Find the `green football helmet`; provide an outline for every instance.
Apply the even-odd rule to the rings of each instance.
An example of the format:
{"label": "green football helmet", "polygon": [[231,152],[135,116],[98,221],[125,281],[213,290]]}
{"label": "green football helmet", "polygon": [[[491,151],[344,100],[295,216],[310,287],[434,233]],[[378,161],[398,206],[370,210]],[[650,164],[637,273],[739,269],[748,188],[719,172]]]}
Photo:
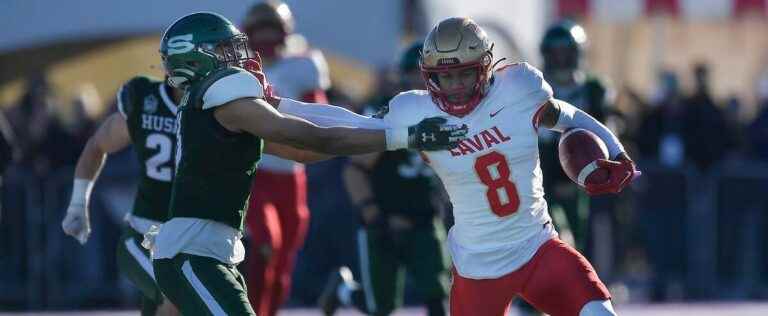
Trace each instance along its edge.
{"label": "green football helmet", "polygon": [[213,71],[221,68],[233,66],[242,67],[245,61],[255,57],[248,47],[246,35],[239,30],[226,18],[218,14],[210,12],[200,12],[187,15],[175,21],[165,32],[161,39],[160,52],[167,76],[167,80],[170,85],[177,88],[184,88],[195,82],[204,78]]}
{"label": "green football helmet", "polygon": [[540,45],[540,52],[544,60],[545,73],[549,73],[555,71],[574,71],[579,68],[584,49],[587,44],[587,38],[586,33],[581,26],[569,20],[565,20],[554,24],[548,28],[544,35]]}

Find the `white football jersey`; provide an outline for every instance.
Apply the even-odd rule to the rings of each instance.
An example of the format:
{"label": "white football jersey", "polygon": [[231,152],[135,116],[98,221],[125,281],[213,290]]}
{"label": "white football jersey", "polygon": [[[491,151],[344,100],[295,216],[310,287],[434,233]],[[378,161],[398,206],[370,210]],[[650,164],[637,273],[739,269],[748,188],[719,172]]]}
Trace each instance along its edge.
{"label": "white football jersey", "polygon": [[[327,65],[322,52],[315,50],[311,50],[303,54],[285,57],[268,66],[264,70],[268,81],[274,86],[277,95],[283,97],[297,100],[301,100],[306,93],[319,89],[326,90],[330,87],[330,79]],[[269,171],[286,173],[291,172],[302,167],[299,163],[270,155],[264,153],[258,167]]]}
{"label": "white football jersey", "polygon": [[428,162],[440,177],[452,201],[455,224],[449,232],[448,243],[454,264],[459,274],[464,277],[476,279],[496,278],[512,272],[530,260],[540,245],[557,234],[550,223],[542,182],[542,172],[539,166],[538,137],[533,124],[533,118],[540,106],[552,96],[552,89],[544,80],[540,71],[526,63],[510,65],[494,72],[493,80],[488,92],[474,111],[461,118],[448,115],[436,106],[427,91],[417,90],[401,93],[390,101],[388,112],[383,118],[391,126],[407,126],[415,124],[425,118],[438,116],[447,118],[449,124],[465,124],[469,127],[468,137],[455,149],[443,151],[425,152]]}

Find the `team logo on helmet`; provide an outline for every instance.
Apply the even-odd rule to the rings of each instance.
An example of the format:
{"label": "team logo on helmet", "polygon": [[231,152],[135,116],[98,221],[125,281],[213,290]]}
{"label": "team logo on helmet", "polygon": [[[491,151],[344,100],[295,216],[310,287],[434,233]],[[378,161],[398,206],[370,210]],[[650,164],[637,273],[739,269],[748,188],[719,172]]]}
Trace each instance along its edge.
{"label": "team logo on helmet", "polygon": [[168,49],[167,54],[172,55],[190,52],[195,46],[192,41],[193,39],[193,34],[187,34],[183,35],[180,35],[172,37],[168,40]]}

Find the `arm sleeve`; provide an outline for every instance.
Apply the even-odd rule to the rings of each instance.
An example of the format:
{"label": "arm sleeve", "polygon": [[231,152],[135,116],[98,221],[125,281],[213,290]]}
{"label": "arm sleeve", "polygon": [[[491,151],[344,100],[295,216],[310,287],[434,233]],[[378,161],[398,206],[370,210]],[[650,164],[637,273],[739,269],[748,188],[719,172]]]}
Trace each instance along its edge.
{"label": "arm sleeve", "polygon": [[352,127],[370,129],[386,129],[388,127],[384,120],[376,118],[360,115],[341,107],[326,104],[306,103],[286,98],[282,98],[278,110],[280,113],[298,117],[309,121],[317,125],[324,127]]}
{"label": "arm sleeve", "polygon": [[306,103],[286,98],[282,98],[278,110],[279,113],[295,116],[309,121],[317,125],[324,127],[348,127],[355,128],[384,130],[386,139],[387,150],[393,150],[408,148],[409,131],[407,127],[399,127],[393,128],[384,120],[373,117],[359,115],[341,107],[324,104],[314,104]]}
{"label": "arm sleeve", "polygon": [[604,125],[588,114],[568,103],[562,100],[552,99],[553,102],[557,102],[560,108],[560,112],[557,123],[551,129],[562,133],[568,129],[575,128],[583,128],[594,133],[604,141],[608,149],[609,154],[609,158],[613,159],[619,154],[625,151],[623,146],[615,135]]}

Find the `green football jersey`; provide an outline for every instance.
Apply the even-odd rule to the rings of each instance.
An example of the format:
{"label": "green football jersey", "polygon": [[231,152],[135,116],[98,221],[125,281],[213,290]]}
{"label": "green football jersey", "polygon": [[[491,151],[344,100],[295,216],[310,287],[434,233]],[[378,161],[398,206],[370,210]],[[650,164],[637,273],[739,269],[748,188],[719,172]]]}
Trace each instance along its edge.
{"label": "green football jersey", "polygon": [[[207,94],[214,85],[221,95],[247,97],[250,91],[242,91],[242,83],[245,79],[247,84],[253,84],[247,79],[254,77],[242,69],[232,67],[215,71],[199,82],[188,88],[180,108],[178,141],[177,172],[174,182],[170,208],[170,218],[187,217],[198,218],[220,222],[239,230],[243,229],[243,222],[248,205],[248,201],[252,179],[262,152],[262,139],[247,133],[234,133],[221,126],[213,115],[217,105],[205,104],[204,100],[217,99]],[[226,91],[232,83],[241,90],[237,91]],[[253,89],[261,89],[259,85]]]}
{"label": "green football jersey", "polygon": [[426,165],[416,152],[404,150],[382,152],[380,156],[370,171],[370,181],[375,200],[382,213],[381,219],[383,220],[390,214],[402,215],[412,220],[415,225],[420,226],[431,225],[434,218],[437,214],[437,208],[433,202],[433,198],[439,188],[435,173]]}
{"label": "green football jersey", "polygon": [[141,178],[135,199],[132,213],[137,216],[157,221],[163,221],[167,219],[172,180],[174,173],[174,160],[176,140],[176,118],[177,106],[171,98],[171,89],[162,81],[144,77],[135,77],[122,86],[118,93],[118,109],[125,119],[133,146],[140,163]]}

